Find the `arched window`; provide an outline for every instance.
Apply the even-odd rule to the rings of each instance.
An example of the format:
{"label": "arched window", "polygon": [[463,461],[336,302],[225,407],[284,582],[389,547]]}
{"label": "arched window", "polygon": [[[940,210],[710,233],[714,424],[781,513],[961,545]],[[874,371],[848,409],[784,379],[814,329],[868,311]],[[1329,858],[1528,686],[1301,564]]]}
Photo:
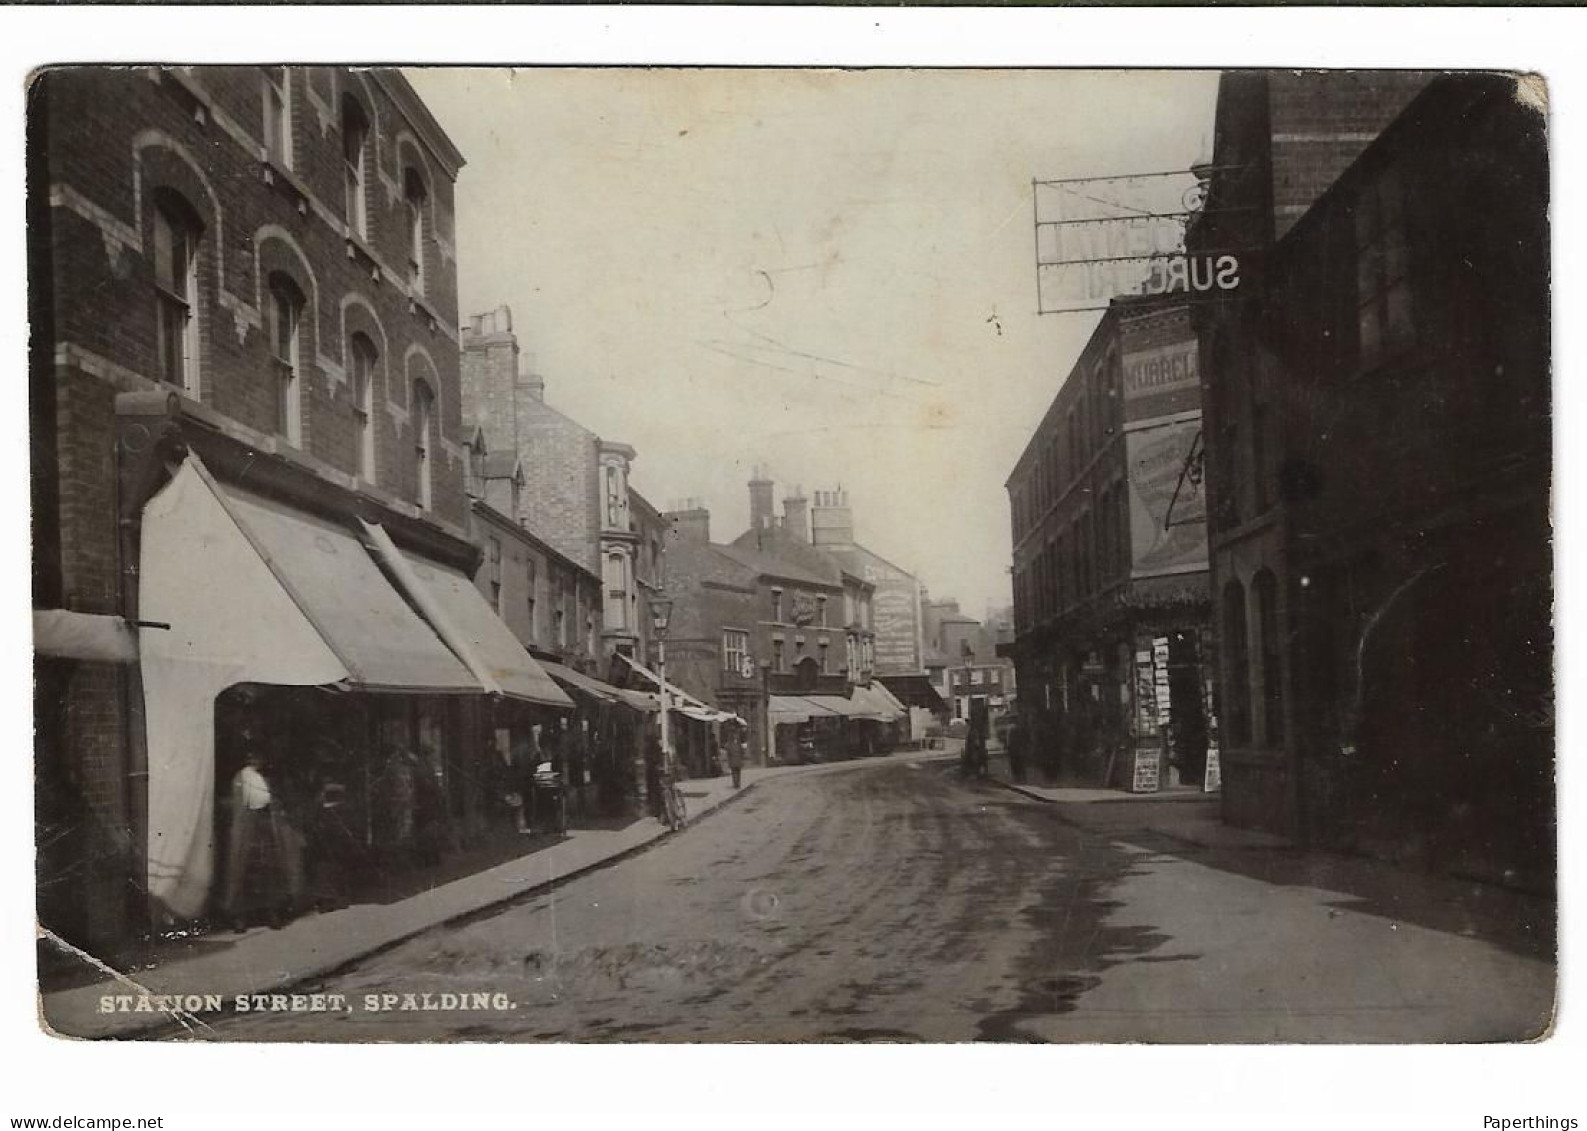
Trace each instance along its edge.
{"label": "arched window", "polygon": [[416,169],[409,167],[404,170],[404,196],[408,226],[408,274],[410,287],[416,294],[423,295],[425,291],[424,234],[424,214],[428,193],[423,179]]}
{"label": "arched window", "polygon": [[1283,712],[1282,661],[1279,651],[1279,634],[1276,581],[1272,572],[1264,568],[1254,577],[1253,588],[1256,598],[1260,647],[1261,682],[1264,730],[1263,743],[1272,746],[1281,744],[1283,736]]}
{"label": "arched window", "polygon": [[414,382],[413,401],[418,504],[425,511],[433,508],[433,462],[434,395],[429,385],[422,380]]}
{"label": "arched window", "polygon": [[296,447],[302,443],[302,415],[300,325],[304,303],[302,292],[290,278],[280,273],[273,273],[269,279],[270,294],[266,312],[268,336],[272,353],[272,376],[275,388],[275,433]]}
{"label": "arched window", "polygon": [[352,96],[344,94],[342,99],[341,124],[344,167],[344,204],[346,221],[351,232],[360,239],[367,239],[366,164],[366,151],[369,134],[368,121],[357,101]]}
{"label": "arched window", "polygon": [[371,340],[363,333],[354,333],[349,340],[349,365],[359,478],[367,483],[376,483],[375,439],[374,434],[375,374],[378,354]]}
{"label": "arched window", "polygon": [[161,189],[156,195],[153,219],[153,244],[156,292],[157,354],[160,378],[196,397],[199,391],[197,259],[202,228],[191,206],[175,192]]}
{"label": "arched window", "polygon": [[1222,647],[1226,657],[1227,693],[1224,697],[1225,725],[1230,746],[1244,746],[1250,742],[1250,672],[1245,591],[1238,581],[1231,580],[1223,588],[1223,632]]}

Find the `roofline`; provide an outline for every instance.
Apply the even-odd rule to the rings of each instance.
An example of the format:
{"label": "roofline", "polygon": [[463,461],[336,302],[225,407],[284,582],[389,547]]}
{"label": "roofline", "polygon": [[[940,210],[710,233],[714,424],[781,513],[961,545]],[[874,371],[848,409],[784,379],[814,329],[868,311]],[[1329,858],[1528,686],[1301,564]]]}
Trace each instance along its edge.
{"label": "roofline", "polygon": [[529,543],[549,557],[583,574],[598,585],[603,584],[600,576],[551,546],[525,526],[517,522],[481,499],[471,499],[472,509],[482,512],[518,533]]}
{"label": "roofline", "polygon": [[466,161],[404,74],[399,69],[388,67],[368,68],[367,73],[382,87],[403,112],[417,133],[454,182]]}
{"label": "roofline", "polygon": [[1004,482],[1005,491],[1020,474],[1032,456],[1037,440],[1045,431],[1067,389],[1088,359],[1100,348],[1114,328],[1117,318],[1117,309],[1111,304],[1103,311],[1092,333],[1070,364],[1068,371],[1043,412],[1014,465]]}
{"label": "roofline", "polygon": [[[918,586],[920,585],[918,576],[910,570],[898,565],[894,562],[864,545],[857,542],[847,544],[849,548],[861,551],[880,561],[885,565],[905,575]],[[827,552],[834,554],[838,551],[828,550]]]}

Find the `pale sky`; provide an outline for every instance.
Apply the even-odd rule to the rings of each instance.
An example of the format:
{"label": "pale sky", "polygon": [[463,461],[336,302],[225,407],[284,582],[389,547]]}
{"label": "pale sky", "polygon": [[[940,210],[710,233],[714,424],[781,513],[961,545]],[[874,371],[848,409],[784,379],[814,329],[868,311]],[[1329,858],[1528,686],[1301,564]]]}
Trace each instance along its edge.
{"label": "pale sky", "polygon": [[1003,483],[1094,324],[1096,314],[1036,316],[1031,180],[1181,169],[1210,154],[1214,72],[573,70],[418,70],[409,77],[468,161],[456,186],[461,317],[509,304],[522,349],[546,379],[547,401],[600,434],[638,449],[633,483],[660,509],[696,497],[711,509],[713,539],[727,542],[748,526],[747,479],[763,463],[780,488],[848,488],[859,542],[918,575],[935,596],[957,596],[968,614],[1011,601],[1009,515]]}

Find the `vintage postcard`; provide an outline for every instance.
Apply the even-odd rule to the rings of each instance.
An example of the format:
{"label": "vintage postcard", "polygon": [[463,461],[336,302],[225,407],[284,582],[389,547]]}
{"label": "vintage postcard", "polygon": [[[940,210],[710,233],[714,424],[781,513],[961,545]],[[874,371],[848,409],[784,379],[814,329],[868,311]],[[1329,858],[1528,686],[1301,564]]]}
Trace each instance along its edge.
{"label": "vintage postcard", "polygon": [[39,1014],[47,1032],[70,1038],[198,1041],[1404,1043],[1533,1041],[1551,1032],[1557,983],[1548,97],[1542,76],[1502,72],[178,66],[48,68],[29,87],[27,167]]}

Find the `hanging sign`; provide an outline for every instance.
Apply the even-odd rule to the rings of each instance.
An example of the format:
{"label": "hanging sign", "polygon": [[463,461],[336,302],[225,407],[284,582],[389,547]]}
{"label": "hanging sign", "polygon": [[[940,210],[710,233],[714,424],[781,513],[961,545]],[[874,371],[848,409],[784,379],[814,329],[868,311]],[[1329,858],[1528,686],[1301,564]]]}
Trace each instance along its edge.
{"label": "hanging sign", "polygon": [[1033,181],[1039,313],[1060,313],[1100,309],[1119,296],[1182,294],[1207,298],[1227,297],[1241,286],[1241,263],[1236,249],[1218,249],[1189,253],[1185,245],[1189,221],[1205,212],[1207,177],[1220,170],[1205,168],[1192,171]]}

